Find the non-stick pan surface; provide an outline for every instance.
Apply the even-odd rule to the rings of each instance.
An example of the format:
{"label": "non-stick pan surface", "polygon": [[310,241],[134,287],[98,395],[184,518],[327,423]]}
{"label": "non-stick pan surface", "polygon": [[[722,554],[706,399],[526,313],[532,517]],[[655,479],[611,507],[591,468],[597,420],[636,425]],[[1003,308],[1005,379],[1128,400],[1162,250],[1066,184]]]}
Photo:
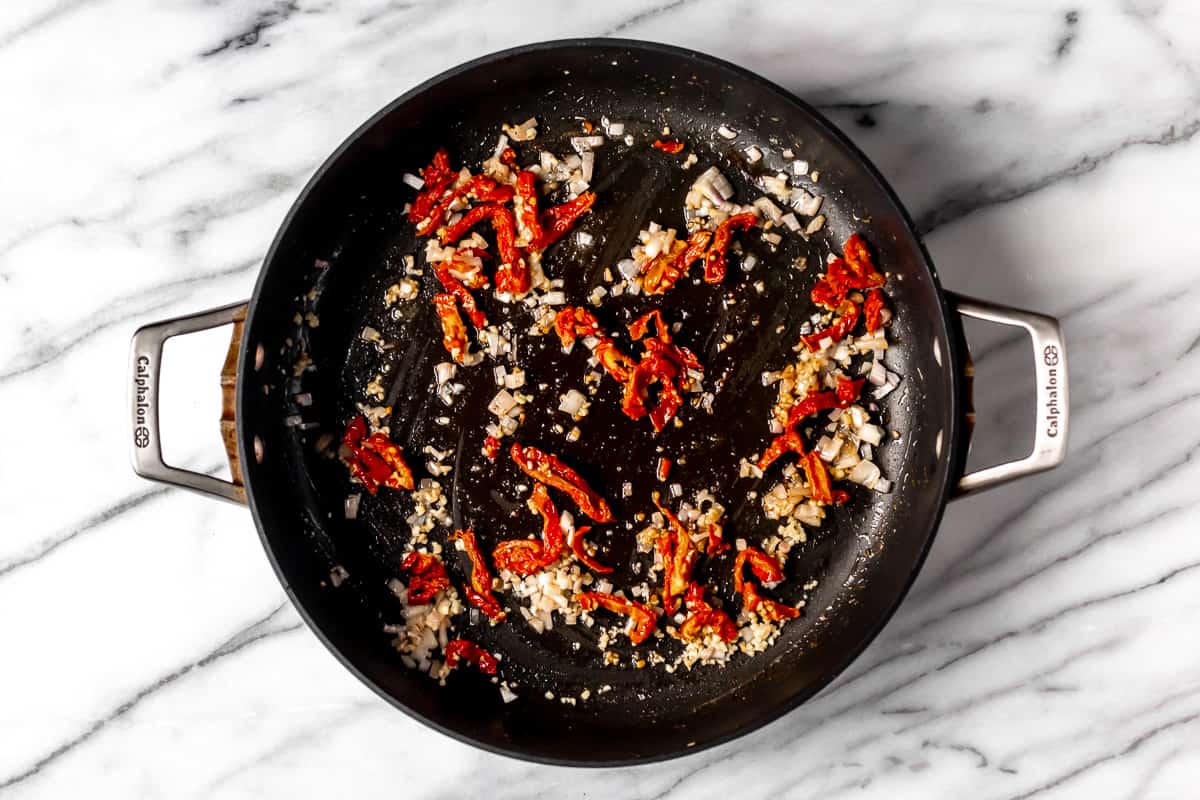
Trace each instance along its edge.
{"label": "non-stick pan surface", "polygon": [[[399,99],[353,134],[304,190],[267,257],[250,309],[239,368],[239,441],[248,493],[269,557],[298,607],[332,651],[370,686],[399,707],[447,733],[507,754],[551,762],[606,764],[653,760],[708,746],[763,724],[815,693],[841,671],[882,627],[914,577],[939,521],[951,481],[961,473],[959,342],[931,266],[902,207],[866,159],[814,110],[760,78],[709,57],[665,46],[613,40],[546,43],[496,54],[445,73]],[[494,685],[472,671],[456,670],[444,688],[402,666],[381,626],[401,620],[401,608],[384,583],[397,574],[413,500],[403,492],[364,496],[358,520],[343,519],[343,499],[353,488],[340,462],[319,456],[312,445],[323,432],[340,433],[369,379],[386,363],[392,434],[416,460],[425,445],[455,449],[454,471],[443,478],[456,526],[474,527],[485,546],[541,530],[514,484],[527,483],[505,456],[489,463],[480,453],[487,403],[496,391],[489,364],[459,372],[468,389],[450,410],[433,397],[432,365],[446,359],[428,299],[436,289],[431,274],[422,278],[421,298],[393,314],[383,301],[385,288],[403,277],[403,256],[424,250],[400,210],[413,195],[399,180],[445,146],[456,165],[476,166],[491,153],[502,123],[539,119],[537,142],[518,146],[524,163],[541,147],[564,153],[581,119],[623,121],[637,144],[606,144],[596,155],[597,207],[580,226],[597,238],[590,250],[566,240],[547,256],[546,269],[580,305],[650,220],[682,228],[682,198],[698,169],[718,163],[746,202],[758,195],[741,148],[756,143],[774,168],[788,146],[818,169],[828,226],[809,243],[788,235],[778,253],[746,238],[760,265],[747,274],[734,262],[722,288],[686,281],[664,298],[626,297],[608,302],[596,313],[616,331],[636,313],[661,304],[670,320],[684,323],[676,339],[700,354],[708,385],[720,385],[712,415],[685,407],[682,426],[652,437],[649,425],[622,417],[616,387],[606,379],[574,444],[555,431],[558,393],[582,386],[585,353],[562,354],[555,337],[522,336],[517,344],[536,403],[515,439],[562,455],[611,501],[621,522],[593,530],[602,560],[617,566],[616,586],[633,584],[635,513],[650,511],[659,454],[676,460],[669,482],[714,490],[731,510],[726,534],[756,542],[774,529],[748,495],[771,484],[738,477],[738,460],[763,448],[773,391],[761,385],[760,372],[781,367],[812,309],[807,295],[826,256],[857,230],[865,234],[890,278],[888,290],[897,313],[887,362],[905,381],[886,401],[885,422],[899,437],[880,448],[879,465],[896,484],[890,495],[861,490],[789,557],[787,599],[798,600],[800,583],[817,579],[803,618],[787,624],[774,648],[752,658],[739,657],[726,668],[636,669],[624,638],[609,647],[622,655],[622,666],[599,667],[594,632],[561,626],[540,636],[518,620],[495,627],[464,624],[464,635],[504,654],[502,670],[520,697],[506,706]],[[666,127],[701,158],[690,173],[647,145]],[[701,566],[700,573],[732,603],[729,556]],[[493,320],[530,319],[524,307],[504,307],[488,297],[484,306]],[[360,337],[368,325],[399,345],[385,353]],[[448,548],[447,565],[459,581],[468,574],[467,559]],[[337,589],[328,578],[337,563],[351,576]],[[318,315],[316,329],[294,322],[306,310]],[[560,701],[587,688],[592,697],[573,706]],[[721,124],[740,133],[734,144],[715,134]],[[302,352],[316,368],[294,376]],[[786,266],[802,254],[811,266],[802,271]],[[294,403],[298,392],[312,394],[311,407]],[[625,480],[635,487],[631,498],[620,497]],[[260,345],[266,364],[254,368]]]}

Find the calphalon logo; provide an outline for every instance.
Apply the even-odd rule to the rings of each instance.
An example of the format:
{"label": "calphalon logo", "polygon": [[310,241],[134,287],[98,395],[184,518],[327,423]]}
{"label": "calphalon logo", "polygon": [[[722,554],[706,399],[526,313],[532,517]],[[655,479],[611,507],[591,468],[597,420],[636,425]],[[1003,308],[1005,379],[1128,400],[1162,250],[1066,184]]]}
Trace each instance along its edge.
{"label": "calphalon logo", "polygon": [[147,411],[149,407],[150,360],[148,356],[142,355],[137,358],[134,380],[135,402],[135,425],[133,433],[135,447],[146,448],[150,442],[150,434],[147,425]]}
{"label": "calphalon logo", "polygon": [[1059,388],[1058,372],[1057,367],[1060,362],[1060,356],[1058,348],[1054,345],[1047,345],[1043,351],[1043,362],[1049,368],[1045,380],[1045,388],[1047,396],[1044,404],[1045,408],[1046,436],[1053,438],[1059,435],[1059,422],[1060,410],[1058,398]]}

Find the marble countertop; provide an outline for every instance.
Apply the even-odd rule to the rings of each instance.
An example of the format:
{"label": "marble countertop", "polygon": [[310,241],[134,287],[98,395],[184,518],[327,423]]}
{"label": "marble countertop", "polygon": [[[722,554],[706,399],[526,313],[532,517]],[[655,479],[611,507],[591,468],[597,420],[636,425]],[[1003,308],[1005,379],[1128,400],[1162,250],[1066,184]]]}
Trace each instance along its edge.
{"label": "marble countertop", "polygon": [[[785,4],[704,0],[541,4],[298,0],[164,3],[153,0],[30,0],[0,9],[0,153],[0,404],[13,420],[0,462],[0,796],[146,797],[336,796],[343,786],[363,797],[618,798],[800,797],[1169,798],[1193,796],[1200,771],[1200,534],[1200,428],[1200,314],[1196,314],[1200,157],[1200,6],[1181,0],[840,3]],[[919,582],[887,629],[835,684],[783,720],[720,748],[660,765],[596,772],[541,767],[483,753],[431,732],[384,704],[343,669],[302,625],[269,569],[247,511],[138,480],[127,465],[126,351],[137,324],[246,298],[276,227],[313,169],[361,120],[412,85],[460,61],[523,42],[588,34],[663,40],[709,52],[760,72],[820,106],[876,161],[916,217],[947,288],[1060,316],[1068,337],[1074,405],[1070,459],[1058,470],[952,504]],[[206,471],[219,468],[217,377],[225,333],[171,343],[164,375],[166,453],[176,462]],[[980,411],[973,464],[1015,455],[1031,439],[1032,387],[1028,345],[1006,333],[973,327]]]}

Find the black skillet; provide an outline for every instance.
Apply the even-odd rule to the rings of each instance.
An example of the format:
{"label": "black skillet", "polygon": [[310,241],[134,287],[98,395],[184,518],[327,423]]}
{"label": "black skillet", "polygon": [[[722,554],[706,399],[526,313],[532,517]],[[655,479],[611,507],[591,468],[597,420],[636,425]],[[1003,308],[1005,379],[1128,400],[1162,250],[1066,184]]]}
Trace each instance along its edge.
{"label": "black skillet", "polygon": [[[664,759],[722,742],[765,724],[813,695],[847,667],[881,629],[915,578],[949,498],[1058,465],[1065,453],[1067,403],[1064,358],[1058,324],[1046,317],[959,298],[943,291],[910,219],[889,187],[859,150],[810,106],[756,75],[709,56],[659,44],[603,39],[540,43],[493,54],[446,72],[405,94],[363,125],[326,161],[301,193],[270,248],[250,302],[148,326],[135,335],[132,357],[134,466],[139,474],[250,505],[269,559],[303,618],[345,666],[394,706],[461,740],[504,754],[558,764],[613,765]],[[432,364],[445,359],[429,303],[435,282],[423,276],[421,297],[394,319],[381,298],[411,252],[422,265],[421,246],[400,210],[413,194],[398,180],[445,146],[456,164],[476,167],[493,149],[501,126],[533,116],[541,122],[537,142],[518,146],[525,162],[541,147],[564,153],[583,119],[623,121],[636,144],[609,143],[599,150],[593,184],[600,201],[581,226],[596,237],[590,249],[566,240],[547,255],[547,272],[563,279],[571,301],[579,304],[650,220],[681,228],[681,199],[697,170],[715,162],[734,182],[743,203],[759,195],[751,185],[757,169],[782,167],[781,150],[791,148],[817,170],[828,224],[810,243],[788,235],[778,253],[746,238],[761,264],[746,274],[734,259],[724,287],[686,282],[660,301],[670,320],[684,323],[676,339],[697,352],[720,389],[711,415],[686,407],[682,426],[658,436],[617,412],[616,387],[606,382],[573,444],[554,430],[558,392],[581,385],[583,351],[563,356],[553,338],[522,337],[519,344],[531,387],[548,384],[516,439],[561,454],[609,498],[622,521],[649,509],[659,448],[677,462],[669,482],[716,489],[731,510],[727,531],[756,543],[770,528],[747,493],[769,486],[738,477],[737,459],[763,448],[772,391],[761,386],[760,372],[781,366],[812,308],[807,297],[823,259],[855,231],[864,232],[889,280],[888,292],[896,312],[887,363],[904,381],[885,402],[884,420],[900,437],[881,446],[877,461],[895,486],[887,495],[861,489],[790,557],[784,599],[796,600],[804,581],[818,579],[802,619],[789,623],[772,649],[721,668],[634,669],[627,641],[615,644],[623,665],[601,667],[589,632],[561,627],[539,636],[523,624],[465,626],[465,635],[504,655],[502,671],[520,697],[504,705],[495,686],[472,671],[456,670],[444,689],[401,665],[380,626],[400,619],[400,609],[384,582],[396,574],[412,504],[409,495],[387,491],[364,499],[358,519],[344,520],[343,499],[352,488],[340,463],[315,454],[315,439],[343,428],[370,377],[386,362],[392,434],[413,455],[427,444],[458,448],[453,473],[444,478],[456,526],[472,525],[486,545],[539,530],[513,487],[521,478],[506,457],[493,464],[479,454],[488,399],[496,392],[489,363],[464,371],[467,390],[450,412],[432,396]],[[1034,452],[1026,459],[964,476],[969,414],[961,313],[1025,328],[1033,339],[1040,411]],[[237,321],[226,377],[225,433],[239,485],[167,466],[161,459],[157,415],[158,364],[166,337]],[[596,529],[602,559],[617,566],[616,586],[632,583],[633,532],[620,523]],[[648,146],[665,125],[701,158],[692,172]],[[627,296],[597,312],[614,329],[652,303]],[[719,559],[702,572],[730,602],[728,562]],[[385,354],[359,336],[368,325],[400,345]],[[451,550],[448,567],[460,581],[468,564]],[[296,314],[311,310],[320,318],[315,330],[296,323]],[[294,366],[304,351],[316,367],[295,378]],[[743,149],[753,143],[768,155],[750,166]],[[525,314],[488,301],[493,318]],[[351,576],[337,589],[329,578],[335,564]],[[592,697],[571,707],[560,701],[587,688]],[[786,266],[801,254],[814,266],[804,272]],[[722,124],[739,133],[732,143],[715,133]],[[636,488],[627,500],[619,489],[626,480]],[[449,412],[450,427],[433,421]]]}

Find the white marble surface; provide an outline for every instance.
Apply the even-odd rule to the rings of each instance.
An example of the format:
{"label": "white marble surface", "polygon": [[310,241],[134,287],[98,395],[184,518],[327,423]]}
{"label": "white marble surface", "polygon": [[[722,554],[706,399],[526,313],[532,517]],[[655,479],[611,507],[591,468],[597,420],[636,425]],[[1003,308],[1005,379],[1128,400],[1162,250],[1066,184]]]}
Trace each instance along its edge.
{"label": "white marble surface", "polygon": [[[1200,203],[1200,6],[1187,0],[804,3],[706,1],[506,4],[304,0],[21,0],[0,7],[0,404],[10,421],[0,461],[0,796],[207,797],[312,796],[411,797],[698,798],[717,797],[1194,798],[1200,762],[1200,474],[1200,289]],[[271,236],[305,179],[348,132],[398,93],[446,67],[497,48],[540,39],[599,34],[657,39],[703,49],[761,72],[819,104],[873,156],[919,220],[948,288],[1063,316],[1068,337],[1075,405],[1071,457],[1059,471],[953,504],[917,587],[884,633],[836,684],[784,720],[721,748],[654,767],[590,772],[540,767],[481,753],[426,730],[376,699],[327,654],[284,601],[244,510],[138,481],[126,465],[125,352],[136,324],[246,297]],[[208,470],[220,464],[215,383],[224,337],[184,343],[166,374],[168,451],[180,462]],[[982,397],[977,457],[1011,452],[1024,440],[1030,408],[1026,344],[976,330]]]}

